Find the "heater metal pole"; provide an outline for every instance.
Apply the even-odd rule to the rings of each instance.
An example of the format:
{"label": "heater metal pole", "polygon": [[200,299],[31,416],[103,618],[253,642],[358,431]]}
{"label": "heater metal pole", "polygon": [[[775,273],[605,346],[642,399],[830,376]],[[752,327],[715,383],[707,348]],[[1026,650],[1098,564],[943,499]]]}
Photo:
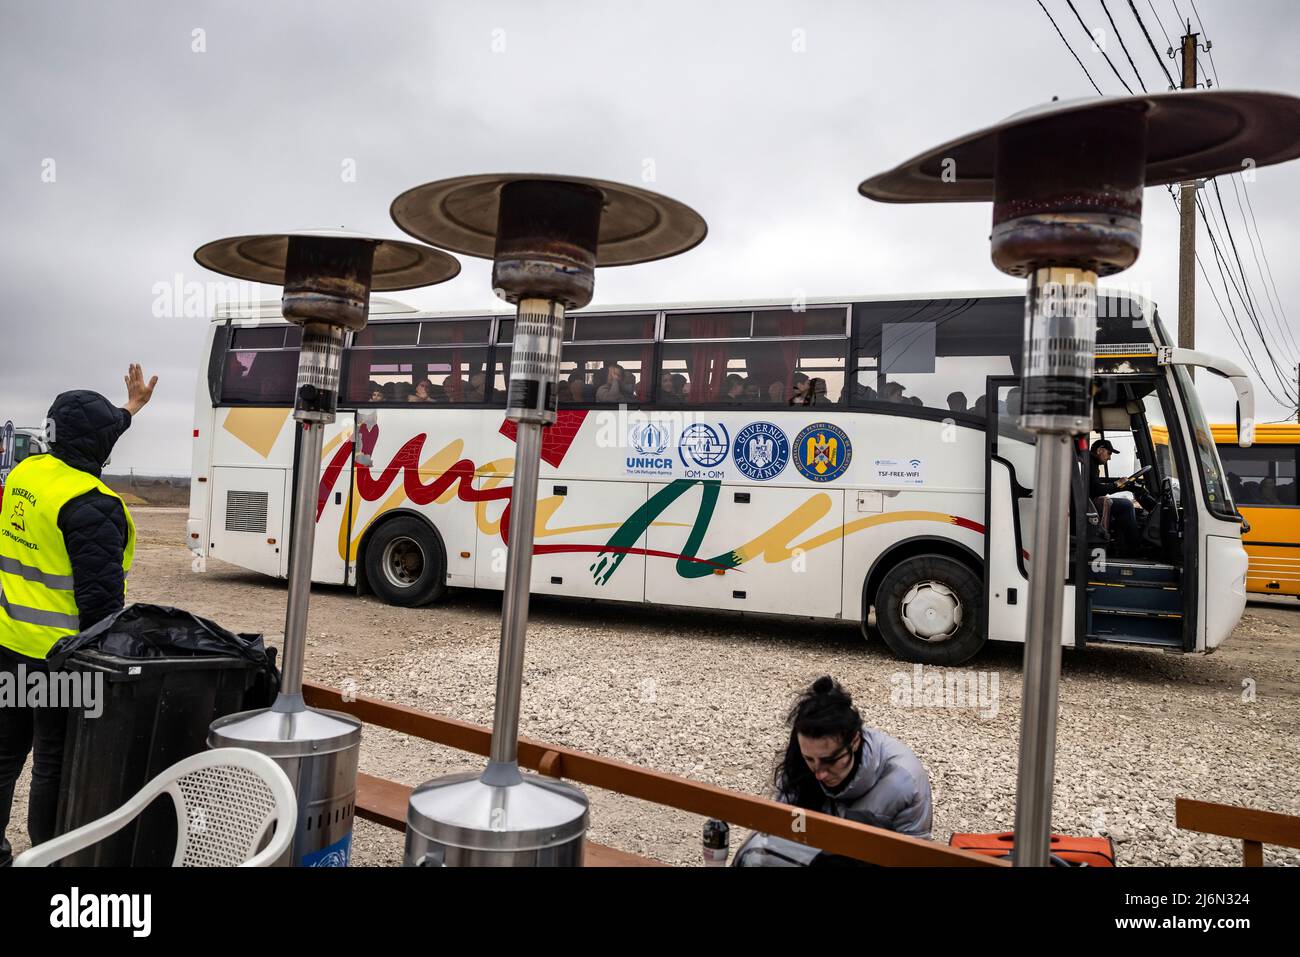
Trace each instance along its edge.
{"label": "heater metal pole", "polygon": [[509,537],[502,626],[490,760],[493,764],[512,764],[516,762],[523,673],[530,595],[530,586],[542,429],[539,423],[519,423],[513,485],[510,503]]}
{"label": "heater metal pole", "polygon": [[1018,865],[1039,866],[1047,863],[1049,855],[1062,628],[1068,535],[1067,508],[1072,447],[1069,435],[1039,434],[1034,487],[1035,509],[1029,575],[1025,652],[1023,669],[1021,738],[1015,825],[1015,861]]}
{"label": "heater metal pole", "polygon": [[278,863],[287,866],[346,866],[350,857],[361,722],[351,715],[309,708],[301,695],[324,428],[335,419],[345,332],[365,328],[371,290],[404,288],[444,281],[459,271],[454,259],[427,247],[331,231],[308,233],[237,236],[207,244],[194,253],[196,260],[214,271],[253,281],[279,282],[284,288],[280,309],[285,320],[302,327],[293,411],[297,442],[293,477],[292,526],[289,538],[289,569],[280,690],[271,707],[221,717],[209,727],[208,746],[250,748],[271,757],[287,773],[297,800],[297,819],[293,841]]}
{"label": "heater metal pole", "polygon": [[1090,428],[1091,386],[1096,328],[1096,275],[1075,268],[1035,269],[1030,275],[1026,301],[1025,359],[1022,377],[1022,426],[1037,434],[1034,492],[1035,508],[1030,552],[1026,636],[1022,688],[1021,740],[1014,838],[1014,859],[1016,866],[1046,866],[1049,862],[1058,696],[1068,550],[1070,482],[1075,470],[1073,435]]}
{"label": "heater metal pole", "polygon": [[315,513],[324,426],[314,422],[301,422],[297,452],[294,468],[293,525],[290,536],[287,609],[281,668],[281,689],[275,705],[277,710],[302,710],[302,684],[315,531]]}
{"label": "heater metal pole", "polygon": [[530,592],[532,559],[543,425],[555,421],[556,394],[565,310],[561,304],[546,299],[520,298],[515,321],[510,380],[507,396],[507,418],[517,424],[516,452],[508,528],[509,538],[490,763],[485,776],[492,783],[506,783],[518,778],[517,746]]}
{"label": "heater metal pole", "polygon": [[579,309],[591,302],[596,264],[619,265],[670,256],[702,241],[707,227],[696,213],[664,197],[605,181],[537,175],[492,174],[439,181],[404,192],[392,205],[392,217],[404,230],[432,243],[493,260],[492,284],[497,296],[516,305],[505,418],[515,426],[515,459],[507,528],[508,546],[490,759],[482,774],[457,774],[429,781],[411,793],[407,814],[406,864],[413,866],[581,866],[590,805],[586,796],[573,784],[519,771],[518,740],[543,429],[557,421],[559,363],[567,309]]}

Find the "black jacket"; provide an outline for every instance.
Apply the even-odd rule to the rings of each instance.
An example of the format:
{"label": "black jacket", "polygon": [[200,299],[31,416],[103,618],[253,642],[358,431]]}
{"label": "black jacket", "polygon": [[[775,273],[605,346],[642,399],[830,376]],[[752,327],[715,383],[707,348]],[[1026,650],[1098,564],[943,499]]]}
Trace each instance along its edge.
{"label": "black jacket", "polygon": [[[82,631],[123,607],[125,578],[122,562],[126,543],[127,529],[124,507],[119,500],[93,490],[66,502],[57,518],[71,561],[75,595]],[[51,454],[71,467],[99,477],[117,439],[131,425],[131,414],[114,406],[103,395],[90,391],[78,390],[59,394],[48,412],[47,434],[51,434]]]}
{"label": "black jacket", "polygon": [[1088,494],[1090,499],[1094,499],[1113,494],[1121,490],[1118,484],[1119,480],[1102,476],[1103,463],[1098,459],[1095,453],[1090,453],[1090,463],[1091,471]]}

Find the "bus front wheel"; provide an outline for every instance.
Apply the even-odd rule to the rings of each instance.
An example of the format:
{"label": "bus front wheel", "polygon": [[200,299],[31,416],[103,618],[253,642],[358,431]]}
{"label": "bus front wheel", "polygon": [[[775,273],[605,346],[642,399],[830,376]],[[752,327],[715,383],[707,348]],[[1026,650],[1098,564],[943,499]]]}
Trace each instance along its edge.
{"label": "bus front wheel", "polygon": [[898,658],[915,663],[943,665],[958,665],[970,659],[982,648],[986,637],[982,630],[982,583],[977,574],[964,564],[947,556],[930,554],[908,558],[885,574],[876,593],[875,610],[876,626],[886,644]]}
{"label": "bus front wheel", "polygon": [[446,560],[443,546],[436,533],[420,520],[412,517],[400,517],[387,522],[376,531],[366,547],[365,564],[367,581],[372,591],[387,604],[408,607],[423,605],[435,601],[446,591]]}

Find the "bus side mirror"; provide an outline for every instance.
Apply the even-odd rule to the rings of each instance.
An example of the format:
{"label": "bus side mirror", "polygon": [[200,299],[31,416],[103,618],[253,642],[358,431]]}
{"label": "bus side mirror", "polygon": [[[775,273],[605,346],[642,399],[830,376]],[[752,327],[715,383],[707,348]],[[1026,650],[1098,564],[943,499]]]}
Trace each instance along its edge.
{"label": "bus side mirror", "polygon": [[[1254,396],[1248,379],[1233,377],[1230,380],[1236,389],[1238,396],[1236,408],[1236,428],[1239,448],[1248,448],[1254,443],[1256,427],[1254,415]],[[1244,382],[1244,391],[1239,383]]]}

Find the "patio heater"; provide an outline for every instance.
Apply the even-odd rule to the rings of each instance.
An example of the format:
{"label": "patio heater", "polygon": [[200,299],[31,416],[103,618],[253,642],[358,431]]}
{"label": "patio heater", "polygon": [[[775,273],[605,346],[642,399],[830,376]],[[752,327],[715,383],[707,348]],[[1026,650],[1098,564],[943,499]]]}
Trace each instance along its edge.
{"label": "patio heater", "polygon": [[210,270],[242,280],[283,285],[282,312],[285,319],[303,327],[293,414],[299,430],[294,473],[293,517],[290,536],[288,593],[280,691],[271,708],[225,716],[210,725],[209,747],[247,747],[272,757],[288,774],[298,799],[297,832],[289,849],[277,863],[282,866],[345,866],[349,860],[361,722],[347,714],[308,708],[301,694],[319,478],[324,428],[335,419],[344,335],[366,326],[370,293],[432,285],[455,277],[460,265],[450,255],[415,243],[374,238],[338,229],[296,233],[242,236],[215,241],[196,250],[195,260]]}
{"label": "patio heater", "polygon": [[1033,495],[1036,499],[1030,556],[1019,773],[1015,825],[1015,862],[1019,867],[1048,865],[1068,528],[1067,509],[1074,436],[1092,429],[1091,383],[1096,333],[1097,277],[1118,273],[1136,261],[1141,243],[1141,206],[1144,187],[1215,176],[1300,156],[1300,100],[1280,94],[1216,90],[1055,102],[1017,114],[998,124],[941,145],[859,185],[861,195],[886,203],[993,201],[992,261],[1003,272],[1028,279],[1020,425],[1038,436]]}
{"label": "patio heater", "polygon": [[708,228],[700,215],[680,203],[645,190],[601,180],[524,174],[462,176],[426,184],[403,193],[392,203],[391,216],[402,230],[428,243],[463,254],[493,260],[493,291],[517,307],[505,416],[517,427],[515,467],[508,525],[508,550],[490,761],[485,770],[434,779],[413,791],[408,809],[405,863],[416,866],[580,866],[588,815],[588,798],[573,784],[521,772],[516,758],[542,429],[556,421],[558,371],[566,310],[584,307],[593,295],[594,267],[624,265],[664,258],[686,251],[702,241]]}

